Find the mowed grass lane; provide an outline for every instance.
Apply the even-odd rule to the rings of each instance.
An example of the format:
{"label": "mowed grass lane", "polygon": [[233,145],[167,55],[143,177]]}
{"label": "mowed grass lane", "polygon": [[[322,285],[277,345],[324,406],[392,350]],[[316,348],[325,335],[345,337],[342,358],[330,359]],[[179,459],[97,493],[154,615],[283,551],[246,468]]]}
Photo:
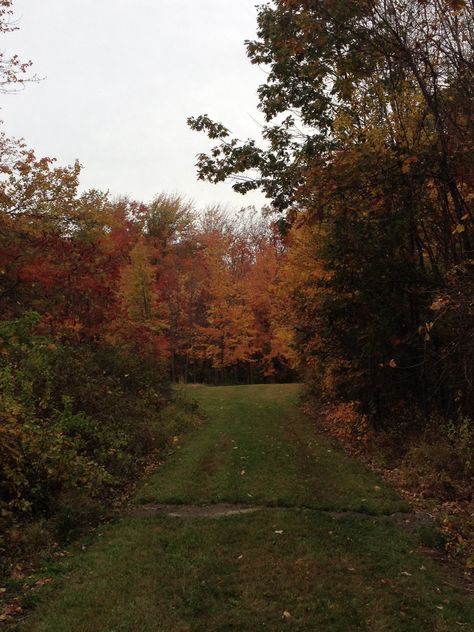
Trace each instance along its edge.
{"label": "mowed grass lane", "polygon": [[474,605],[471,598],[445,571],[421,552],[420,533],[401,530],[388,515],[408,509],[402,501],[369,472],[334,448],[297,409],[298,387],[294,385],[232,387],[197,387],[189,390],[206,412],[209,420],[145,484],[137,496],[137,503],[172,503],[193,504],[235,502],[263,505],[267,508],[252,514],[214,518],[174,518],[154,513],[141,517],[140,512],[105,528],[85,542],[86,551],[48,569],[54,584],[46,585],[37,611],[18,628],[32,632],[178,632],[282,630],[396,632],[474,630]]}
{"label": "mowed grass lane", "polygon": [[239,502],[288,507],[302,507],[332,510],[349,510],[377,514],[408,510],[407,505],[389,488],[381,484],[371,472],[338,450],[334,450],[327,438],[316,430],[313,422],[296,410],[301,386],[293,384],[220,387],[192,387],[187,390],[207,414],[208,424],[180,449],[180,453],[147,481],[137,498],[138,502],[185,503]]}

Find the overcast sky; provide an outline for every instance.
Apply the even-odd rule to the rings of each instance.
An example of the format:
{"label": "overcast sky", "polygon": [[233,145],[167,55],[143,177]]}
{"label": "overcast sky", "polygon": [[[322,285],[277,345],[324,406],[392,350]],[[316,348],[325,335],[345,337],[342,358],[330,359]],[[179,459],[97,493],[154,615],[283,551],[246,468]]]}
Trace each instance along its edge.
{"label": "overcast sky", "polygon": [[8,135],[23,137],[38,155],[56,156],[60,163],[72,163],[77,157],[84,166],[81,188],[97,188],[147,201],[160,191],[181,193],[195,200],[199,207],[220,202],[236,208],[253,204],[261,206],[265,199],[258,192],[242,196],[233,192],[228,184],[214,185],[197,181],[194,164],[198,152],[207,150],[211,144],[204,135],[188,130],[186,123],[187,116],[205,113],[229,127],[239,137],[258,136],[259,128],[254,119],[263,120],[257,109],[256,88],[266,79],[263,71],[251,65],[245,54],[244,39],[254,39],[256,29],[256,0],[14,0],[14,9],[20,30],[3,38],[2,48],[34,61],[34,71],[45,79],[18,94],[1,96],[1,117]]}

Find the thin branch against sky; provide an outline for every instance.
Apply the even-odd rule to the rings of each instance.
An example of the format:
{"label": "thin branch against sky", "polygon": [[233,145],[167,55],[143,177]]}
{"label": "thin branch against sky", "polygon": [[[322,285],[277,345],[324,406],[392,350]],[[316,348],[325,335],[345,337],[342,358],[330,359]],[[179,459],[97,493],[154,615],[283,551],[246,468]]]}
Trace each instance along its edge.
{"label": "thin branch against sky", "polygon": [[221,202],[232,207],[265,203],[259,192],[242,196],[233,192],[229,184],[214,185],[197,181],[194,167],[196,154],[210,148],[209,140],[187,128],[186,117],[204,112],[223,122],[240,138],[258,134],[257,86],[266,79],[263,71],[251,65],[245,55],[244,40],[255,37],[256,13],[254,0],[149,0],[41,0],[15,0],[14,7],[20,30],[8,36],[6,47],[34,61],[34,71],[45,79],[15,95],[2,96],[1,109],[7,133],[24,138],[39,154],[56,156],[60,162],[70,163],[78,158],[84,166],[81,182],[83,188],[98,188],[147,200],[159,191],[177,191],[192,198],[201,206]]}

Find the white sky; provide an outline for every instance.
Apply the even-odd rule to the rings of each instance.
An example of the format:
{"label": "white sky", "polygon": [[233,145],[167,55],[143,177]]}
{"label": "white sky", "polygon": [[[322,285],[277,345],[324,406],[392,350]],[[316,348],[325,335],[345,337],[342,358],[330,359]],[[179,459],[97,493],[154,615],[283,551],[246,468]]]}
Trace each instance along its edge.
{"label": "white sky", "polygon": [[77,158],[84,165],[80,188],[97,188],[147,201],[161,191],[181,193],[193,199],[199,207],[220,202],[236,208],[253,204],[259,207],[266,201],[260,193],[250,193],[245,196],[234,193],[228,183],[216,185],[197,181],[195,169],[196,154],[213,146],[206,136],[187,129],[187,116],[205,113],[230,128],[239,138],[258,136],[259,128],[252,117],[262,123],[262,115],[256,110],[258,85],[266,80],[263,71],[251,65],[245,54],[244,39],[254,39],[256,28],[256,0],[15,0],[13,6],[20,30],[3,38],[2,48],[33,61],[36,74],[45,78],[41,83],[28,85],[20,94],[0,96],[1,117],[7,134],[25,139],[38,155],[56,156],[60,164],[71,163]]}

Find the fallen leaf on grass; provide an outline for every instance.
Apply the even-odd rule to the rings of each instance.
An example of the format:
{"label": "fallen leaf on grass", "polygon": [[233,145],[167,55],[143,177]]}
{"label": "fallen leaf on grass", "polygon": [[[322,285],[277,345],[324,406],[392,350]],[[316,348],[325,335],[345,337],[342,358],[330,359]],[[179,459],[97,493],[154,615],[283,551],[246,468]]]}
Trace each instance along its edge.
{"label": "fallen leaf on grass", "polygon": [[48,584],[52,582],[52,579],[50,578],[44,578],[36,581],[35,586],[37,587],[41,587]]}
{"label": "fallen leaf on grass", "polygon": [[289,611],[285,610],[284,612],[283,610],[282,617],[283,619],[287,619],[291,618],[292,615],[291,614]]}
{"label": "fallen leaf on grass", "polygon": [[24,579],[25,576],[23,570],[20,566],[16,566],[11,573],[11,575],[12,579],[16,580],[20,580]]}
{"label": "fallen leaf on grass", "polygon": [[0,621],[6,621],[10,617],[21,614],[23,610],[19,603],[12,603],[6,605],[0,615]]}

